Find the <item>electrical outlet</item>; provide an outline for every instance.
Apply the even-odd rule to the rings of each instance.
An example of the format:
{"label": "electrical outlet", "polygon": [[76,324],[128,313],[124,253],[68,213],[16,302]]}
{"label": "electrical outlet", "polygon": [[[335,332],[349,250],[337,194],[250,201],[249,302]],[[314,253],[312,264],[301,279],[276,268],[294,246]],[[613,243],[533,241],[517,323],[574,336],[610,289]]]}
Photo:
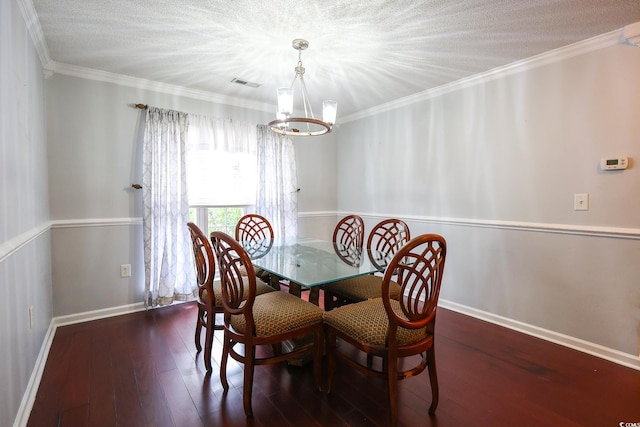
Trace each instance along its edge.
{"label": "electrical outlet", "polygon": [[29,322],[30,328],[33,328],[34,324],[33,307],[33,305],[29,306]]}
{"label": "electrical outlet", "polygon": [[131,275],[131,265],[129,264],[123,264],[121,265],[120,266],[120,277],[124,278],[125,277],[130,277]]}

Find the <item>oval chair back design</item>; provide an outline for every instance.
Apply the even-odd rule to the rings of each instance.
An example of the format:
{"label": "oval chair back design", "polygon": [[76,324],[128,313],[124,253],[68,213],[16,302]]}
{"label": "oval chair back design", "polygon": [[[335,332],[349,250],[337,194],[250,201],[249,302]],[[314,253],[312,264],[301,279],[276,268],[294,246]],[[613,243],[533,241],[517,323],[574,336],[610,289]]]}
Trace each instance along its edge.
{"label": "oval chair back design", "polygon": [[[432,334],[434,329],[436,311],[446,256],[446,242],[442,236],[434,234],[425,234],[412,239],[397,252],[385,272],[382,284],[382,299],[390,321],[389,334],[389,346],[394,342],[398,328],[417,329],[427,326],[427,334]],[[391,306],[392,299],[389,294],[389,285],[392,280],[399,284],[402,290],[399,302],[402,313],[395,312]]]}
{"label": "oval chair back design", "polygon": [[403,221],[395,218],[391,218],[380,222],[374,226],[369,235],[367,242],[368,255],[371,262],[377,267],[383,269],[390,261],[394,254],[408,242],[411,238],[409,226]]}
{"label": "oval chair back design", "polygon": [[362,248],[364,240],[364,221],[359,215],[350,215],[341,219],[335,227],[333,235],[333,242],[347,246],[352,246]]}
{"label": "oval chair back design", "polygon": [[[251,259],[259,259],[268,253],[274,242],[274,231],[269,221],[263,216],[256,214],[247,214],[240,218],[235,229],[235,240],[242,243],[243,247],[247,252]],[[260,276],[262,271],[256,273]]]}

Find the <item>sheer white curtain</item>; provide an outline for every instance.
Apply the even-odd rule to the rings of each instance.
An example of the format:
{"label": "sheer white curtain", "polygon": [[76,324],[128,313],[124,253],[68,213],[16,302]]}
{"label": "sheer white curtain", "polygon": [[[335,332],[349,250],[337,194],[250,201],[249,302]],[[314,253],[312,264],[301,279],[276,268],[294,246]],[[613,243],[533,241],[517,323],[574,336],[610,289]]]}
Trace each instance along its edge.
{"label": "sheer white curtain", "polygon": [[186,113],[149,107],[146,114],[143,148],[143,223],[145,282],[145,306],[150,307],[192,299],[197,291],[190,238],[186,225],[189,219],[189,205],[187,196],[186,173],[186,158],[188,127],[189,120]]}
{"label": "sheer white curtain", "polygon": [[256,135],[255,126],[230,119],[221,119],[196,115],[189,115],[189,127],[187,167],[187,179],[189,183],[189,200],[191,206],[230,206],[255,205],[256,189]]}
{"label": "sheer white curtain", "polygon": [[292,138],[275,133],[265,125],[257,125],[258,181],[256,203],[256,212],[266,217],[271,222],[275,235],[279,237],[297,237],[297,184],[295,152]]}

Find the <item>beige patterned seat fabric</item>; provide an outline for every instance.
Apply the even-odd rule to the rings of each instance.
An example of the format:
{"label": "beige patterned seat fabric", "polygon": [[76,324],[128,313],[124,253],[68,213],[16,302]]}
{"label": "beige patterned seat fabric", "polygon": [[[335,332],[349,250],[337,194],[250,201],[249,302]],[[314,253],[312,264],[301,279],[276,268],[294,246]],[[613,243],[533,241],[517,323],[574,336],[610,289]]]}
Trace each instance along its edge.
{"label": "beige patterned seat fabric", "polygon": [[[215,296],[215,302],[214,306],[218,307],[222,307],[222,294],[221,283],[219,279],[215,279],[213,283],[213,288]],[[273,288],[261,280],[256,280],[256,295],[259,295],[270,292],[275,291]],[[205,290],[202,295],[203,302],[208,302],[209,297],[207,291]],[[245,290],[248,285],[245,279]]]}
{"label": "beige patterned seat fabric", "polygon": [[[335,282],[330,284],[325,288],[334,293],[355,301],[377,298],[381,298],[381,291],[382,277],[375,275],[365,275]],[[397,300],[400,296],[400,285],[392,281],[390,284],[390,298]]]}
{"label": "beige patterned seat fabric", "polygon": [[[276,291],[260,295],[254,300],[253,311],[254,319],[256,327],[256,336],[270,336],[283,333],[316,323],[321,323],[323,318],[324,311],[318,307],[293,295],[284,292]],[[231,319],[231,326],[238,331],[244,331],[246,323],[243,315],[234,315]],[[274,310],[274,307],[286,307],[286,310]]]}
{"label": "beige patterned seat fabric", "polygon": [[[381,298],[377,298],[353,304],[346,305],[325,313],[324,321],[331,326],[351,336],[360,342],[368,344],[372,346],[385,346],[386,336],[389,324],[388,317]],[[426,328],[423,328],[414,330],[402,328],[398,328],[397,339],[399,345],[406,345],[420,340],[425,337],[426,332]],[[402,317],[404,318],[399,302],[395,300],[390,300],[392,309]]]}

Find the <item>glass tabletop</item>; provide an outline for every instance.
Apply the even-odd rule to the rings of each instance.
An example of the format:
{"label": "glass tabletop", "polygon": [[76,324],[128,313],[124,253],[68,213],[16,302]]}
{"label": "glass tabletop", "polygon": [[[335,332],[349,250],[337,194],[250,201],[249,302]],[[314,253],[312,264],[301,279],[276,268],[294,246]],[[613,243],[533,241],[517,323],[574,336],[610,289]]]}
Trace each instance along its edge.
{"label": "glass tabletop", "polygon": [[284,240],[241,242],[243,246],[251,258],[254,265],[280,277],[307,287],[322,285],[336,281],[373,273],[384,270],[384,263],[372,263],[370,258],[376,259],[380,257],[370,257],[365,249],[361,251],[351,247],[343,246],[330,241],[304,238]]}

